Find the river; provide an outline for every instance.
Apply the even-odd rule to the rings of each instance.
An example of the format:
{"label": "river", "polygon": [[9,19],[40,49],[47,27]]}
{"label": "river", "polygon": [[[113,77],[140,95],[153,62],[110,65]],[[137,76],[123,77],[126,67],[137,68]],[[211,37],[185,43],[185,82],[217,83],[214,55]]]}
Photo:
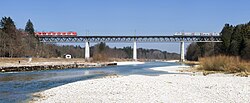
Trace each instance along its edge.
{"label": "river", "polygon": [[103,77],[112,74],[125,75],[123,76],[136,74],[138,75],[142,75],[157,76],[161,74],[167,74],[168,72],[159,71],[155,71],[148,68],[157,67],[169,66],[180,65],[176,63],[162,62],[148,62],[144,64],[131,65],[117,66],[113,66],[94,68],[80,68],[76,69],[72,68],[73,69],[55,70],[45,70],[41,71],[23,72],[4,73],[0,73],[0,103],[14,103],[25,102],[29,101],[32,97],[32,94],[41,91],[52,88],[58,86],[73,82],[83,80],[93,79]]}

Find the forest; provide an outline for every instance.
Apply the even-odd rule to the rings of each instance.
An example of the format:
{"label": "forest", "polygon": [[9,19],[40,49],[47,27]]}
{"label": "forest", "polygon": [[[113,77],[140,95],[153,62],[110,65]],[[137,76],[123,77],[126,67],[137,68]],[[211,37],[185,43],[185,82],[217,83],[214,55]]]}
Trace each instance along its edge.
{"label": "forest", "polygon": [[240,57],[242,59],[246,60],[250,60],[250,22],[249,22],[245,24],[241,24],[234,26],[226,23],[221,32],[221,38],[222,42],[216,43],[193,43],[189,45],[187,49],[186,56],[187,60],[196,61],[200,59],[198,58],[204,57],[215,56],[219,55],[232,56]]}
{"label": "forest", "polygon": [[[35,29],[33,23],[29,20],[28,20],[24,29],[16,28],[15,23],[11,18],[12,17],[2,17],[0,24],[0,57],[7,57],[11,58],[26,57],[47,58],[56,57],[62,57],[66,54],[70,54],[75,58],[84,58],[84,47],[72,45],[62,45],[43,43],[39,42],[38,38],[35,34]],[[100,60],[105,60],[111,58],[127,59],[131,59],[133,54],[132,53],[132,49],[134,49],[130,47],[116,48],[111,48],[104,43],[100,43],[96,45],[95,45],[90,48],[91,56],[93,59]],[[148,49],[138,48],[137,50],[139,60],[140,59],[179,59],[179,54],[175,53],[170,53],[166,51],[162,51],[155,49]]]}

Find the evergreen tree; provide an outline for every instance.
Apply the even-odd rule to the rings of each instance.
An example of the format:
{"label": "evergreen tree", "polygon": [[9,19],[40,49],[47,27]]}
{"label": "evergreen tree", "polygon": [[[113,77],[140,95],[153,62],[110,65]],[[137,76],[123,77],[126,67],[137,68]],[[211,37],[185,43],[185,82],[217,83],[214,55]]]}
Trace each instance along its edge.
{"label": "evergreen tree", "polygon": [[133,51],[132,47],[128,46],[130,47],[123,47],[123,49],[128,56],[127,58],[132,58],[133,56]]}
{"label": "evergreen tree", "polygon": [[35,35],[35,30],[33,24],[30,19],[29,19],[26,24],[25,28],[25,32],[27,33],[26,39],[27,39],[28,46],[28,50],[33,52],[29,52],[28,55],[29,56],[39,56],[39,54],[41,50],[42,49],[38,47],[40,47],[44,44],[40,44],[39,40],[38,39]]}
{"label": "evergreen tree", "polygon": [[12,30],[16,30],[16,27],[13,20],[9,17],[2,17],[2,19],[0,23],[0,25],[3,31],[7,33],[10,33],[14,31]]}
{"label": "evergreen tree", "polygon": [[29,34],[28,35],[36,36],[35,35],[35,31],[33,25],[33,24],[30,19],[29,19],[27,23],[26,24],[25,28],[25,32]]}
{"label": "evergreen tree", "polygon": [[205,56],[206,50],[205,44],[207,43],[202,42],[198,42],[197,45],[199,48],[198,50],[200,50],[200,56],[203,57]]}
{"label": "evergreen tree", "polygon": [[198,61],[198,57],[200,56],[200,50],[198,49],[200,49],[197,44],[198,43],[192,43],[188,46],[186,54],[186,59],[192,61]]}
{"label": "evergreen tree", "polygon": [[21,45],[21,41],[20,37],[21,39],[20,35],[17,35],[17,30],[13,20],[9,17],[3,17],[0,23],[0,25],[2,29],[3,32],[7,34],[4,37],[4,39],[6,39],[5,43],[4,41],[5,48],[7,52],[6,51],[5,56],[10,57],[16,56],[17,55],[14,55],[18,53],[16,52],[20,50],[17,50],[21,48],[17,48]]}
{"label": "evergreen tree", "polygon": [[231,41],[229,51],[230,54],[236,56],[240,54],[239,51],[240,53],[240,44],[242,40],[242,34],[241,29],[242,31],[242,25],[237,25],[234,29],[231,37]]}
{"label": "evergreen tree", "polygon": [[242,58],[248,60],[250,60],[250,40],[245,40],[245,48],[242,50],[241,55]]}
{"label": "evergreen tree", "polygon": [[103,42],[102,41],[99,45],[98,49],[99,53],[101,53],[105,50],[106,46],[107,45]]}
{"label": "evergreen tree", "polygon": [[229,52],[231,41],[231,37],[233,32],[233,28],[234,28],[232,25],[226,24],[225,25],[221,32],[222,36],[221,34],[222,43],[217,43],[217,45],[220,45],[220,49],[222,49],[218,51],[222,51],[222,53],[227,54]]}
{"label": "evergreen tree", "polygon": [[[250,31],[250,22],[246,24],[241,24],[236,26],[228,25],[230,24],[225,24],[225,25],[221,32],[221,38],[222,42],[220,43],[216,43],[214,46],[213,43],[197,43],[197,45],[194,45],[193,43],[188,47],[187,54],[187,58],[191,60],[195,60],[193,59],[198,56],[199,57],[210,56],[216,54],[222,54],[227,55],[240,56],[245,59],[250,59],[250,57],[247,55],[250,55],[248,51],[250,47],[247,46],[249,46],[249,42],[248,44],[250,37],[249,39]],[[196,50],[200,52],[195,52]]]}

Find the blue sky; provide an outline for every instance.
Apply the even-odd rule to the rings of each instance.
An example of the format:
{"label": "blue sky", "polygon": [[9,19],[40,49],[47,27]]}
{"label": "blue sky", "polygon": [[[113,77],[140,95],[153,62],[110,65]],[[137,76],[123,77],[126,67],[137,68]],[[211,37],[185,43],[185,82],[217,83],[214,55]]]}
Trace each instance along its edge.
{"label": "blue sky", "polygon": [[[136,29],[138,35],[172,35],[176,32],[183,31],[190,32],[194,31],[201,32],[220,32],[226,22],[234,25],[242,23],[246,23],[250,21],[250,0],[38,0],[2,0],[0,8],[0,17],[9,16],[14,20],[18,28],[24,28],[25,25],[28,19],[31,19],[37,31],[74,31],[78,32],[78,35],[86,35],[86,31],[89,31],[91,35],[134,35],[134,30]],[[179,52],[179,43],[139,43],[138,47],[166,50],[172,52]],[[128,46],[132,46],[132,43],[113,43],[109,45],[119,47]]]}

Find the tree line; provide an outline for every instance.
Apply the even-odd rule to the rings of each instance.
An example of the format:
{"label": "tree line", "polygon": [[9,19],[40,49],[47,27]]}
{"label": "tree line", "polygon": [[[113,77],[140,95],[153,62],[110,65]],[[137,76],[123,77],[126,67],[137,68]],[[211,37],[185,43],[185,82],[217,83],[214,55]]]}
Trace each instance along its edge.
{"label": "tree line", "polygon": [[[35,34],[35,31],[33,23],[29,20],[28,20],[24,29],[17,29],[13,20],[9,17],[2,17],[0,24],[0,57],[37,57],[39,58],[62,57],[66,54],[71,54],[73,57],[78,58],[84,58],[84,54],[85,48],[80,46],[66,45],[49,44],[39,42],[38,38]],[[120,59],[126,58],[124,59],[132,58],[133,53],[132,55],[133,48],[129,47],[117,48],[111,48],[104,43],[100,43],[96,45],[95,45],[90,48],[90,52],[92,57],[98,60],[104,60],[110,58],[122,58]],[[179,54],[175,53],[169,53],[165,51],[162,51],[154,49],[147,49],[139,48],[137,54],[138,52],[138,58],[145,59],[177,59],[179,58]]]}
{"label": "tree line", "polygon": [[[127,47],[119,48],[113,47],[115,48],[111,48],[104,43],[102,41],[101,43],[94,46],[89,50],[91,50],[91,54],[93,57],[93,59],[97,59],[98,61],[102,60],[106,60],[107,58],[111,58],[128,59],[132,59],[133,55],[133,48],[129,46]],[[140,59],[156,59],[173,60],[173,59],[175,60],[180,58],[180,55],[176,53],[170,53],[166,51],[163,51],[155,49],[150,49],[138,48],[137,51],[137,57]]]}
{"label": "tree line", "polygon": [[220,55],[237,56],[241,57],[241,58],[246,60],[250,60],[250,22],[245,24],[241,24],[234,26],[226,23],[221,32],[221,36],[222,42],[218,43],[193,43],[188,46],[186,56],[187,60],[196,60],[196,62],[199,58],[200,57],[204,57],[216,55]]}

